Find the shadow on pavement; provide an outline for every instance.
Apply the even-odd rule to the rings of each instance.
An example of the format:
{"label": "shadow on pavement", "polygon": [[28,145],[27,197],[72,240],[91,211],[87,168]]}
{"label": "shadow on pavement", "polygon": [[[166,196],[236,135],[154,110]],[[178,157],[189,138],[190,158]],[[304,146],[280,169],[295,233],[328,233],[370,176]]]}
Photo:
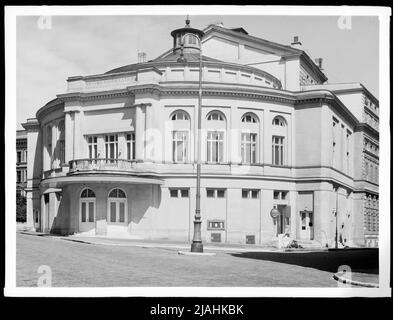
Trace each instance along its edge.
{"label": "shadow on pavement", "polygon": [[290,264],[317,269],[334,273],[338,271],[339,266],[343,265],[347,265],[351,267],[352,272],[366,273],[373,274],[378,274],[379,264],[378,249],[372,248],[368,249],[348,250],[342,250],[318,252],[256,252],[232,253],[231,255],[235,257],[255,259]]}

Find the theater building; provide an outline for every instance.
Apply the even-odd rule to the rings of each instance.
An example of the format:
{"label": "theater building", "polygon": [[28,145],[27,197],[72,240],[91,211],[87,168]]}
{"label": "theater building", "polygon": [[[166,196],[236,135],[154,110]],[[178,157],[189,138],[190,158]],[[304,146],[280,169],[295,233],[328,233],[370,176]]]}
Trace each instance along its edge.
{"label": "theater building", "polygon": [[[73,234],[144,239],[169,239],[187,241],[192,240],[196,190],[196,138],[200,47],[202,47],[202,112],[201,153],[202,161],[201,194],[202,237],[204,242],[214,242],[270,245],[285,233],[309,246],[333,247],[337,236],[340,246],[378,246],[378,100],[361,84],[331,84],[322,70],[322,59],[313,60],[304,52],[297,36],[291,45],[284,45],[251,36],[242,28],[230,29],[220,25],[211,25],[202,31],[192,28],[187,19],[185,27],[172,31],[172,48],[154,60],[123,66],[102,74],[71,77],[67,79],[67,90],[39,109],[36,116],[23,124],[28,136],[27,200],[28,224],[37,231],[66,235]],[[281,213],[276,219],[270,215],[274,207]]]}

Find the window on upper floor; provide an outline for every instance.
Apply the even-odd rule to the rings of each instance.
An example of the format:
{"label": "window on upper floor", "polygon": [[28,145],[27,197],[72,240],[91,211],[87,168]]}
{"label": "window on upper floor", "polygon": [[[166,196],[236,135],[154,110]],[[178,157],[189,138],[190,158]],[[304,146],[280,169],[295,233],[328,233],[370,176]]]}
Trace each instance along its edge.
{"label": "window on upper floor", "polygon": [[188,131],[173,131],[172,142],[172,146],[173,154],[172,158],[173,162],[187,162],[188,158]]}
{"label": "window on upper floor", "polygon": [[185,111],[181,110],[177,110],[179,111],[175,111],[170,117],[172,121],[183,120],[188,120],[190,119],[188,114]]}
{"label": "window on upper floor", "polygon": [[284,159],[285,156],[284,151],[285,153],[284,146],[284,137],[280,136],[273,136],[272,139],[272,164],[275,165],[279,166],[283,166],[285,162]]}
{"label": "window on upper floor", "polygon": [[112,162],[116,159],[118,159],[118,135],[116,134],[112,135],[106,135],[105,138],[105,153],[107,161]]}
{"label": "window on upper floor", "polygon": [[272,124],[274,126],[279,126],[283,127],[286,126],[286,122],[284,118],[280,116],[277,116],[273,119]]}
{"label": "window on upper floor", "polygon": [[224,156],[224,132],[220,131],[208,131],[207,138],[207,161],[210,163],[219,163],[223,162]]}
{"label": "window on upper floor", "polygon": [[134,160],[135,158],[135,133],[133,132],[126,134],[126,138],[127,160]]}
{"label": "window on upper floor", "polygon": [[258,123],[258,119],[255,114],[250,113],[246,113],[248,114],[243,115],[241,119],[241,122],[246,123]]}
{"label": "window on upper floor", "polygon": [[225,119],[224,115],[220,112],[216,111],[214,111],[210,112],[207,116],[207,120],[210,121],[225,121]]}
{"label": "window on upper floor", "polygon": [[89,157],[90,159],[94,159],[98,158],[98,153],[97,140],[97,136],[90,136],[87,138],[88,142],[88,147]]}
{"label": "window on upper floor", "polygon": [[256,161],[257,139],[257,134],[255,133],[242,133],[241,140],[241,149],[242,163],[250,164],[254,164],[258,161]]}

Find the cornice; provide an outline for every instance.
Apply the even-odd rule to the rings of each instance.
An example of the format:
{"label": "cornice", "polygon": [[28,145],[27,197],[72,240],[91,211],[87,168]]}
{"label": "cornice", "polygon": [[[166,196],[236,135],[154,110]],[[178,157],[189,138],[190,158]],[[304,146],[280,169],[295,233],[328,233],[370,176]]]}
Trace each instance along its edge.
{"label": "cornice", "polygon": [[62,102],[73,101],[81,101],[81,102],[94,100],[101,99],[108,99],[120,97],[129,96],[130,95],[130,91],[125,89],[122,89],[118,90],[113,90],[94,92],[78,92],[61,94],[57,95],[58,99],[62,101]]}
{"label": "cornice", "polygon": [[[265,92],[255,89],[235,88],[225,88],[212,86],[206,87],[206,86],[202,88],[204,96],[238,97],[261,100],[272,101],[293,104],[295,100],[295,98],[288,95],[283,95],[278,92]],[[175,95],[198,95],[199,89],[196,81],[195,86],[179,87],[166,87],[154,84],[150,85],[137,86],[128,87],[127,89],[135,94],[139,94],[148,93],[162,96]]]}
{"label": "cornice", "polygon": [[358,123],[355,127],[355,131],[358,132],[365,132],[370,135],[374,138],[378,140],[379,140],[379,132],[368,124],[369,123],[360,122],[362,123]]}

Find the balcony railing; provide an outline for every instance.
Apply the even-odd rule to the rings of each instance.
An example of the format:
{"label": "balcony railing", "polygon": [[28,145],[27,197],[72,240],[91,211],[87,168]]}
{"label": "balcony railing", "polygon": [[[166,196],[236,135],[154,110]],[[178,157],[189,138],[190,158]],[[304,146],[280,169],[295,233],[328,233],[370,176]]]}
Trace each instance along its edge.
{"label": "balcony railing", "polygon": [[103,159],[95,158],[93,159],[78,159],[69,161],[69,173],[75,173],[81,171],[126,171],[124,172],[131,171],[135,171],[135,167],[137,162],[135,160],[117,159]]}

